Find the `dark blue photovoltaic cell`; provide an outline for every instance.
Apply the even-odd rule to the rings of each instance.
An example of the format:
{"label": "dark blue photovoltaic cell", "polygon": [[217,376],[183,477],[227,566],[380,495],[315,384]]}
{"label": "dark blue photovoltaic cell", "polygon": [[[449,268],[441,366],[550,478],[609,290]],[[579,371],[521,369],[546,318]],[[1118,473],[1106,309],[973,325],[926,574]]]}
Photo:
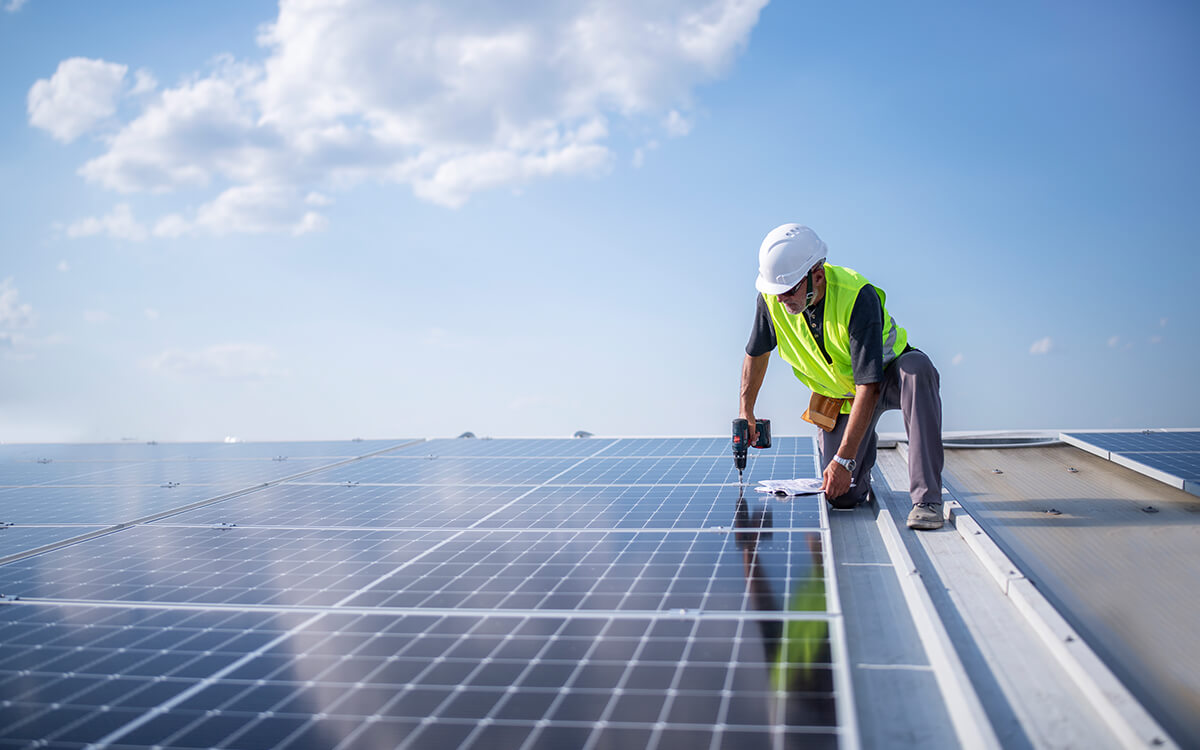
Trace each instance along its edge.
{"label": "dark blue photovoltaic cell", "polygon": [[172,516],[161,522],[171,524],[198,524],[233,523],[238,525],[334,527],[339,526],[385,528],[401,527],[418,528],[467,527],[530,491],[532,487],[514,486],[459,487],[450,484],[430,486],[319,485],[285,483],[245,494],[239,497]]}
{"label": "dark blue photovoltaic cell", "polygon": [[205,460],[186,459],[150,462],[103,464],[96,463],[52,464],[27,464],[14,467],[19,474],[15,477],[26,481],[10,482],[7,475],[0,478],[0,484],[35,485],[50,483],[57,485],[156,485],[168,483],[214,485],[247,487],[316,469],[331,463],[329,459],[247,460]]}
{"label": "dark blue photovoltaic cell", "polygon": [[[731,437],[711,437],[709,438],[624,438],[600,455],[608,457],[636,457],[697,456],[718,457],[732,460]],[[813,455],[813,442],[811,437],[775,436],[772,440],[772,447],[764,450],[752,449],[750,454],[803,455]]]}
{"label": "dark blue photovoltaic cell", "polygon": [[1140,463],[1146,466],[1190,482],[1200,482],[1200,431],[1138,432],[1087,433],[1065,433],[1069,436],[1099,448]]}
{"label": "dark blue photovoltaic cell", "polygon": [[[41,486],[0,488],[0,521],[119,524],[229,494],[229,498],[0,565],[0,732],[0,747],[27,745],[196,748],[473,747],[837,748],[838,740],[819,496],[782,499],[753,491],[758,479],[816,477],[811,438],[775,438],[772,450],[750,452],[745,488],[738,486],[728,438],[427,440],[264,488],[257,485],[399,445],[403,441],[0,447],[0,471]],[[103,527],[18,525],[0,529],[0,549],[39,546]]]}
{"label": "dark blue photovoltaic cell", "polygon": [[181,444],[151,444],[130,442],[125,443],[69,444],[0,444],[0,468],[11,462],[35,462],[40,460],[90,462],[132,462],[186,457],[187,449]]}
{"label": "dark blue photovoltaic cell", "polygon": [[[602,456],[609,457],[659,457],[672,456],[732,458],[730,437],[627,438],[549,439],[439,439],[427,441],[386,453],[383,457],[402,456],[429,456],[487,457],[496,456],[537,458]],[[773,438],[772,447],[762,453],[813,455],[812,437],[778,436]]]}
{"label": "dark blue photovoltaic cell", "polygon": [[737,532],[549,532],[463,531],[393,576],[348,600],[348,606],[439,608],[632,611],[784,612],[806,593],[823,589],[823,573],[820,568],[821,542],[818,532],[784,532],[749,529]]}
{"label": "dark blue photovoltaic cell", "polygon": [[15,744],[43,740],[58,746],[110,739],[115,747],[331,748],[341,742],[344,747],[457,747],[489,749],[514,747],[641,747],[680,748],[709,747],[770,748],[776,745],[833,748],[838,745],[827,626],[822,621],[654,619],[645,618],[323,614],[301,615],[11,605],[0,609],[0,689],[7,698],[0,710],[0,737]]}
{"label": "dark blue photovoltaic cell", "polygon": [[573,528],[614,529],[660,528],[697,529],[753,524],[777,528],[820,528],[819,496],[784,498],[759,493],[748,487],[741,494],[736,486],[704,487],[689,486],[645,485],[622,487],[577,486],[538,488],[477,524],[483,528]]}
{"label": "dark blue photovoltaic cell", "polygon": [[0,522],[23,524],[57,524],[72,523],[109,525],[128,522],[238,490],[238,485],[216,486],[185,486],[174,487],[152,486],[103,486],[99,487],[77,486],[43,486],[0,489]]}
{"label": "dark blue photovoltaic cell", "polygon": [[444,532],[306,531],[238,528],[221,530],[200,527],[184,528],[138,526],[0,566],[0,593],[25,597],[171,603],[242,604],[293,606],[329,606],[339,603],[387,576],[449,536]]}
{"label": "dark blue photovoltaic cell", "polygon": [[302,606],[358,606],[638,611],[699,610],[748,612],[785,610],[791,598],[808,586],[818,564],[821,547],[819,533],[774,531],[754,526],[730,532],[573,532],[545,531],[385,532],[232,528],[218,529],[140,526],[0,566],[0,592],[23,597],[113,601]]}
{"label": "dark blue photovoltaic cell", "polygon": [[16,525],[0,527],[0,558],[34,549],[54,543],[81,536],[105,528],[104,526],[25,526]]}
{"label": "dark blue photovoltaic cell", "polygon": [[1190,452],[1145,452],[1123,451],[1119,454],[1148,466],[1186,480],[1195,481],[1200,481],[1200,451]]}
{"label": "dark blue photovoltaic cell", "polygon": [[412,442],[413,439],[374,439],[370,440],[324,441],[301,442],[297,441],[217,443],[190,443],[174,444],[191,457],[209,459],[271,459],[281,456],[291,459],[302,458],[323,458],[332,462],[366,455]]}
{"label": "dark blue photovoltaic cell", "polygon": [[286,633],[293,616],[223,611],[208,612],[86,607],[35,606],[18,604],[0,605],[0,697],[0,743],[22,746],[37,741],[50,741],[56,746],[82,746],[144,716],[150,709],[199,686],[202,680],[234,665],[241,658]]}
{"label": "dark blue photovoltaic cell", "polygon": [[1097,432],[1065,433],[1070,436],[1105,450],[1117,452],[1158,452],[1165,451],[1200,452],[1200,431],[1136,432]]}
{"label": "dark blue photovoltaic cell", "polygon": [[105,462],[79,461],[40,463],[33,461],[0,462],[0,487],[23,486],[50,484],[115,484],[110,478],[115,471],[142,463],[140,462]]}
{"label": "dark blue photovoltaic cell", "polygon": [[385,456],[393,456],[494,457],[556,458],[569,457],[582,458],[593,454],[613,444],[615,440],[603,439],[532,439],[512,438],[508,439],[450,438],[430,440],[388,452]]}
{"label": "dark blue photovoltaic cell", "polygon": [[305,482],[411,484],[433,484],[534,485],[551,480],[583,459],[578,458],[470,457],[453,457],[415,458],[372,458],[359,461],[305,477]]}
{"label": "dark blue photovoltaic cell", "polygon": [[[682,458],[593,458],[565,472],[554,480],[553,484],[582,484],[595,485],[628,484],[738,484],[738,476],[731,454],[727,457]],[[759,480],[772,479],[810,478],[817,475],[812,455],[782,455],[769,451],[757,452],[748,459],[744,479],[754,486]]]}

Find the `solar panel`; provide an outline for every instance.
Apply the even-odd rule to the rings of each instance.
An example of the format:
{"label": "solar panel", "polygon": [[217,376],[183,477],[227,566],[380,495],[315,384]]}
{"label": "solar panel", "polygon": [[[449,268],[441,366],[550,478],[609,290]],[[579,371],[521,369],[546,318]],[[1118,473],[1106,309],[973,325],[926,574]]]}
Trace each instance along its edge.
{"label": "solar panel", "polygon": [[[848,692],[835,604],[827,601],[828,531],[817,496],[781,499],[738,488],[726,438],[591,440],[440,440],[415,443],[376,455],[333,444],[292,444],[287,463],[268,461],[271,450],[203,444],[107,472],[130,484],[19,487],[0,491],[0,512],[18,513],[25,523],[0,529],[18,550],[108,527],[113,532],[0,564],[0,741],[128,747],[564,747],[838,747]],[[749,478],[816,476],[812,439],[776,438],[776,449],[750,455]],[[174,463],[188,466],[190,482],[171,488],[136,485],[137,479],[166,476]],[[202,496],[229,481],[246,483],[242,492]],[[292,463],[292,456],[322,456],[321,461]],[[0,467],[29,458],[0,456]],[[80,526],[86,517],[112,526]]]}
{"label": "solar panel", "polygon": [[1196,495],[1200,495],[1200,431],[1143,431],[1063,433],[1062,439],[1139,472],[1160,480]]}

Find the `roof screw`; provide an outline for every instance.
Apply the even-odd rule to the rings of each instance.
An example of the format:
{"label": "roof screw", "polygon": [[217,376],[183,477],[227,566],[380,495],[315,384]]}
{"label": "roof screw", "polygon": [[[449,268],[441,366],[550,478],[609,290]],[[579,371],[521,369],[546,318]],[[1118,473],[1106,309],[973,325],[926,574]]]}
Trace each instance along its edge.
{"label": "roof screw", "polygon": [[1061,515],[1061,511],[1054,508],[1051,508],[1043,512],[1050,515]]}
{"label": "roof screw", "polygon": [[1141,509],[1142,511],[1149,514],[1158,513],[1158,509],[1153,506],[1149,505]]}
{"label": "roof screw", "polygon": [[1003,474],[1002,470],[998,468],[994,468],[992,471],[993,474]]}
{"label": "roof screw", "polygon": [[1078,469],[1074,467],[1067,467],[1067,471],[1070,473],[1079,473]]}
{"label": "roof screw", "polygon": [[38,460],[37,458],[37,463],[42,464],[46,464],[50,463],[54,459],[48,458],[39,458]]}

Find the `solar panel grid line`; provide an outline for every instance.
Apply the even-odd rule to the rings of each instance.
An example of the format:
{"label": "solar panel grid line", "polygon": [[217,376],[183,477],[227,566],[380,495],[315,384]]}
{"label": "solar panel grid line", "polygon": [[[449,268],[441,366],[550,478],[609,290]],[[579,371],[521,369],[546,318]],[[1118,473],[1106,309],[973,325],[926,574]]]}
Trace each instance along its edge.
{"label": "solar panel grid line", "polygon": [[[286,633],[282,634],[257,650],[246,655],[232,664],[148,712],[137,720],[103,738],[96,744],[96,748],[104,748],[141,726],[154,717],[167,711],[243,665],[249,662],[258,655],[283,642],[291,635],[309,626],[328,614],[323,612],[314,615]],[[348,595],[334,605],[333,609],[343,605],[373,586],[391,577],[405,567],[453,540],[457,535],[442,541],[436,546],[420,554],[412,560],[381,576],[370,584]]]}
{"label": "solar panel grid line", "polygon": [[244,656],[142,714],[136,719],[111,732],[88,746],[100,750],[108,747],[120,739],[190,698],[270,649],[284,642],[292,635],[314,623],[326,614],[315,615]]}
{"label": "solar panel grid line", "polygon": [[[488,608],[468,609],[455,607],[442,610],[427,608],[391,608],[342,606],[342,602],[347,602],[362,592],[367,591],[378,585],[387,574],[379,578],[345,594],[342,600],[327,608],[313,607],[303,607],[291,605],[272,608],[257,605],[235,604],[186,604],[174,605],[170,604],[144,605],[182,609],[193,606],[199,611],[209,611],[215,608],[228,607],[232,610],[240,608],[261,612],[272,611],[291,614],[312,613],[314,618],[306,622],[318,622],[321,615],[334,613],[351,612],[374,615],[401,616],[413,614],[427,615],[435,613],[458,616],[495,617],[499,615],[508,615],[545,620],[561,615],[579,619],[607,619],[612,622],[623,621],[631,622],[641,619],[653,622],[679,622],[679,614],[673,612],[600,610],[590,611],[577,608],[560,610],[531,609],[526,611],[514,610],[503,612]],[[571,529],[556,527],[552,530],[561,533],[567,530],[570,538],[590,540],[583,553],[577,556],[568,573],[560,578],[542,597],[543,601],[560,592],[571,577],[571,573],[578,571],[583,567],[586,554],[597,549],[603,538],[594,527]],[[700,622],[727,621],[735,623],[740,632],[747,620],[763,618],[764,613],[746,611],[744,604],[741,611],[732,612],[687,610],[688,615],[685,619],[695,626]],[[680,531],[693,534],[692,540],[686,542],[689,550],[693,549],[700,538],[699,530],[695,528],[670,527],[662,529],[655,529],[648,527],[638,527],[638,531],[658,533],[657,539],[647,538],[653,547],[647,559],[652,560],[654,556],[672,546],[672,538],[686,539],[680,535],[671,533]],[[588,741],[593,744],[599,741],[604,726],[592,722],[557,721],[558,725],[589,729]],[[826,612],[810,613],[770,613],[772,617],[782,619],[827,620],[834,616]],[[339,533],[349,530],[380,532],[380,528],[376,526],[359,527],[294,527],[300,530]],[[701,601],[711,591],[716,579],[717,562],[712,562],[712,569],[705,578]],[[659,577],[655,580],[666,580],[665,590],[669,591],[681,580],[682,568],[676,567],[669,578]],[[252,721],[224,739],[224,743],[233,742],[252,731],[253,725]],[[639,583],[651,573],[651,567],[647,564],[641,566],[633,580]],[[394,527],[381,530],[386,533],[394,533],[399,531],[428,532],[429,528],[409,527],[399,529]],[[354,737],[365,736],[369,729],[365,724],[354,734],[347,737],[342,745],[349,746]],[[505,528],[504,532],[544,533],[546,529],[526,527],[519,529]],[[583,663],[575,663],[573,675],[567,683],[567,687],[574,687],[575,676],[583,671]],[[118,606],[127,608],[131,605],[112,602],[88,602],[87,606]],[[158,525],[171,528],[208,528],[208,525],[168,524]],[[659,715],[660,722],[668,722],[670,705],[664,704]],[[546,564],[557,557],[567,547],[563,544],[559,546],[558,551],[547,553]],[[526,745],[532,745],[543,729],[538,728],[527,736]],[[513,507],[519,500],[513,500],[489,514],[489,518],[495,517],[501,510]],[[594,592],[603,578],[603,574],[592,581],[585,594]],[[604,571],[611,571],[617,564],[627,565],[614,556],[609,562]],[[606,704],[605,713],[611,712],[617,698],[610,695]],[[408,739],[410,744],[419,742],[424,732],[416,732]],[[712,735],[712,743],[715,747],[722,729],[719,725]],[[689,656],[696,640],[689,635],[686,647]],[[286,738],[288,742],[299,736],[303,729],[298,729]],[[544,483],[521,495],[522,500],[534,490],[550,486]],[[662,481],[633,486],[658,487],[663,486]],[[675,672],[674,683],[678,687],[683,672]],[[773,729],[777,737],[782,737],[782,723]],[[790,525],[781,527],[775,527],[774,531],[788,531],[794,528]],[[664,730],[659,726],[653,735],[656,741]],[[664,495],[659,499],[658,507],[664,506],[668,498]],[[449,545],[455,537],[442,540],[438,545]],[[473,737],[484,731],[483,727],[475,726]],[[785,571],[785,580],[791,581],[791,568]],[[625,548],[629,548],[633,538],[629,536],[624,543]],[[171,737],[180,737],[188,730],[185,728]],[[616,443],[609,443],[598,451],[603,452]],[[431,554],[436,547],[422,552],[422,556]],[[645,468],[638,479],[649,477]],[[461,579],[466,572],[459,572],[453,579]],[[731,684],[732,676],[726,676],[726,687]],[[573,465],[581,465],[589,457],[585,457]],[[729,534],[729,529],[719,529],[721,533]],[[502,699],[493,706],[494,710],[502,703]],[[707,730],[709,725],[695,725]],[[474,528],[480,523],[476,522],[467,528]],[[639,648],[644,649],[647,642],[642,642]],[[631,590],[627,590],[623,598],[627,598]],[[449,705],[452,696],[443,703]],[[566,699],[560,694],[559,703]],[[632,729],[641,725],[629,724]],[[404,564],[415,564],[415,559]],[[722,704],[722,715],[725,711],[725,704]],[[471,674],[480,672],[478,667]],[[815,731],[827,732],[822,728]],[[592,644],[592,649],[596,649],[596,644]],[[494,723],[503,723],[503,719]],[[792,731],[798,728],[788,727]]]}
{"label": "solar panel grid line", "polygon": [[100,531],[33,549],[0,557],[0,565],[40,554],[73,544],[82,543],[106,534],[157,520],[238,497],[248,493],[281,483],[339,465],[370,457],[376,453],[393,450],[421,441],[412,441],[395,446],[392,446],[367,455],[348,459],[333,465],[312,470],[234,491],[128,521],[116,523]]}
{"label": "solar panel grid line", "polygon": [[554,618],[673,621],[684,620],[729,621],[756,621],[766,617],[783,621],[796,620],[833,622],[840,614],[815,611],[766,613],[759,611],[700,611],[690,610],[683,614],[676,611],[645,610],[523,609],[466,608],[462,607],[418,607],[323,605],[282,605],[239,603],[163,602],[23,597],[0,598],[0,606],[43,606],[125,610],[163,610],[198,613],[224,611],[235,613],[294,614],[331,614],[373,616],[448,616],[506,618]]}
{"label": "solar panel grid line", "polygon": [[[827,502],[819,502],[820,524],[822,528],[822,561],[824,572],[826,608],[833,615],[829,625],[833,684],[841,750],[859,750],[861,743],[858,727],[856,701],[854,694],[846,636],[846,625],[841,604],[837,575],[837,562],[834,558],[832,536],[829,519],[830,511]],[[813,458],[814,476],[821,476],[820,458],[814,453]]]}
{"label": "solar panel grid line", "polygon": [[[498,701],[464,741],[467,746],[477,738],[484,730],[488,723],[494,721],[504,701]],[[570,686],[584,669],[591,655],[600,645],[601,641],[597,638],[591,645],[583,656],[576,662],[574,670],[564,683],[564,688]],[[553,716],[567,694],[567,690],[561,690],[546,710],[545,716]],[[528,736],[521,748],[531,747],[542,727],[536,727]],[[535,657],[521,674],[522,676],[532,670],[535,662]],[[554,636],[551,637],[542,653],[550,649]],[[626,669],[633,668],[631,663]],[[609,702],[613,700],[610,694]],[[481,663],[480,669],[484,668]]]}
{"label": "solar panel grid line", "polygon": [[[481,518],[471,525],[471,528],[475,528],[490,518],[512,506],[512,505],[538,488],[533,488]],[[586,457],[582,458],[574,464],[548,480],[550,481],[575,467],[616,444],[615,442],[606,444],[594,453]]]}

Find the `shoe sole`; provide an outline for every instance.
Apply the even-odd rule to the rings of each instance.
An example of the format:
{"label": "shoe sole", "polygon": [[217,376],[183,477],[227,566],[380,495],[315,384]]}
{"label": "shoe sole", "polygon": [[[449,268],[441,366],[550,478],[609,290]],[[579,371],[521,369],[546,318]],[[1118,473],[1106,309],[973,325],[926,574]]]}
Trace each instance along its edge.
{"label": "shoe sole", "polygon": [[941,520],[931,521],[912,520],[907,522],[907,527],[911,529],[920,530],[934,530],[942,528],[945,522]]}

